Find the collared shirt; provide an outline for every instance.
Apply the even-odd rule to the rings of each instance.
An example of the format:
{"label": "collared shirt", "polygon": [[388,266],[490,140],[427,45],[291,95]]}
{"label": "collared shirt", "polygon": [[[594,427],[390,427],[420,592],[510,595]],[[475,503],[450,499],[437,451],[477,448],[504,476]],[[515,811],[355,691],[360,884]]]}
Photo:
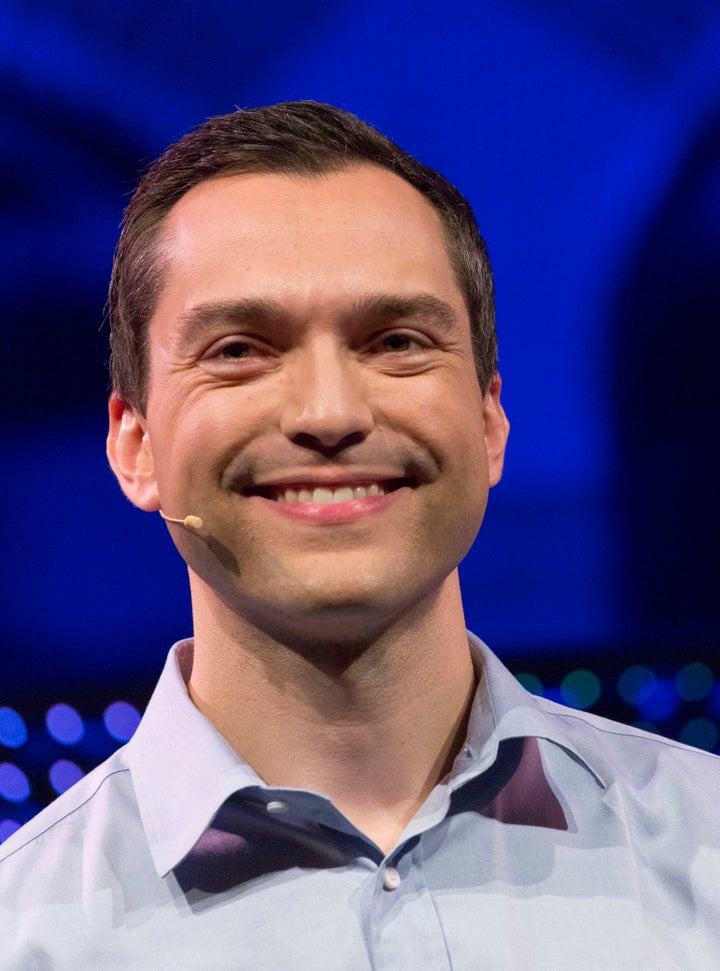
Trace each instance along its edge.
{"label": "collared shirt", "polygon": [[44,969],[208,969],[379,971],[623,969],[716,969],[720,967],[720,758],[529,695],[483,644],[471,637],[471,647],[480,677],[466,741],[449,776],[437,785],[387,856],[320,793],[267,787],[191,703],[185,685],[193,659],[190,641],[175,646],[134,739],[0,846],[0,967],[5,971]]}

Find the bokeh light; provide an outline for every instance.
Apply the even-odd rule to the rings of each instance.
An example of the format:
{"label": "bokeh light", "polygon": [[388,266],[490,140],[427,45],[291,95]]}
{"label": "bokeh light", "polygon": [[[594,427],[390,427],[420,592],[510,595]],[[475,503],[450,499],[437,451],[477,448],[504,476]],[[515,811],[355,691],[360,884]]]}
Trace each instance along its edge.
{"label": "bokeh light", "polygon": [[618,680],[618,692],[621,698],[628,703],[637,707],[649,698],[653,691],[657,680],[653,671],[642,665],[634,665],[627,668],[620,676]]}
{"label": "bokeh light", "polygon": [[600,680],[594,672],[587,669],[579,669],[569,673],[563,678],[560,688],[562,697],[566,704],[578,709],[588,709],[600,698],[602,688]]}
{"label": "bokeh light", "polygon": [[8,801],[17,803],[22,802],[29,798],[31,789],[29,781],[25,773],[17,766],[11,763],[5,762],[0,765],[0,796]]}
{"label": "bokeh light", "polygon": [[694,662],[684,666],[677,674],[675,680],[676,689],[682,698],[687,701],[701,700],[708,696],[713,687],[714,679],[713,673],[709,666],[701,662]]}
{"label": "bokeh light", "polygon": [[529,672],[521,672],[516,674],[516,678],[525,689],[533,694],[540,696],[543,696],[544,692],[543,684],[539,677]]}
{"label": "bokeh light", "polygon": [[54,790],[60,795],[77,782],[84,776],[84,772],[80,767],[70,760],[61,759],[53,763],[49,771],[49,776],[50,782]]}
{"label": "bokeh light", "polygon": [[17,748],[23,745],[27,740],[28,735],[26,726],[24,720],[14,709],[7,707],[2,707],[0,710],[0,744],[13,748]]}
{"label": "bokeh light", "polygon": [[644,718],[656,721],[672,717],[678,710],[681,700],[675,688],[674,680],[669,678],[656,679],[649,694],[638,705],[639,710]]}
{"label": "bokeh light", "polygon": [[128,741],[134,733],[140,721],[141,716],[133,705],[124,701],[117,701],[110,704],[106,709],[103,716],[105,727],[109,734],[115,739],[122,742]]}
{"label": "bokeh light", "polygon": [[717,725],[708,718],[700,717],[689,720],[682,728],[679,736],[679,740],[684,743],[690,745],[709,751],[713,750],[718,742],[719,732]]}
{"label": "bokeh light", "polygon": [[67,745],[76,744],[84,737],[85,729],[83,720],[79,713],[71,706],[63,703],[58,703],[49,709],[46,716],[46,725],[49,732],[57,741]]}

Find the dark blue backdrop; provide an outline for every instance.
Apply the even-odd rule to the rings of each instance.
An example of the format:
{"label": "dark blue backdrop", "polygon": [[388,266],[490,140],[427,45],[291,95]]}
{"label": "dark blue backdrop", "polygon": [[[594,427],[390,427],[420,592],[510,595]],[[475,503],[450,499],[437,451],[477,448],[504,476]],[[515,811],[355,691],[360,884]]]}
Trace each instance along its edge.
{"label": "dark blue backdrop", "polygon": [[470,624],[512,662],[529,666],[533,656],[575,658],[707,660],[719,645],[717,312],[720,305],[720,11],[711,0],[604,0],[476,0],[439,5],[428,0],[267,2],[128,0],[122,4],[85,4],[62,0],[5,0],[0,14],[2,143],[3,510],[0,704],[98,686],[152,681],[172,640],[190,631],[184,572],[160,521],[128,506],[106,467],[103,453],[106,335],[101,326],[106,282],[122,209],[140,168],[169,142],[210,114],[282,99],[314,98],[350,108],[457,183],[474,204],[495,266],[505,403],[513,425],[505,477],[492,497],[486,525],[462,572]]}

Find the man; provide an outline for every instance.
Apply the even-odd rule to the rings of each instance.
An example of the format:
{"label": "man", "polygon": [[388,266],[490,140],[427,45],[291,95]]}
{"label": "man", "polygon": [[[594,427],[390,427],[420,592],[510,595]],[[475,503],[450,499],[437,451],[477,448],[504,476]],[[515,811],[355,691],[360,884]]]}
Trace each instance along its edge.
{"label": "man", "polygon": [[163,514],[189,570],[195,638],[176,645],[134,740],[3,845],[0,867],[0,926],[5,968],[402,969],[553,968],[712,968],[720,961],[720,832],[715,819],[719,762],[707,754],[532,698],[465,628],[456,568],[480,528],[490,487],[500,478],[508,426],[500,401],[489,264],[469,205],[453,187],[352,116],[323,104],[293,103],[213,118],[169,149],[145,176],[128,208],[111,282],[112,378],[108,456],[124,492],[140,509]]}

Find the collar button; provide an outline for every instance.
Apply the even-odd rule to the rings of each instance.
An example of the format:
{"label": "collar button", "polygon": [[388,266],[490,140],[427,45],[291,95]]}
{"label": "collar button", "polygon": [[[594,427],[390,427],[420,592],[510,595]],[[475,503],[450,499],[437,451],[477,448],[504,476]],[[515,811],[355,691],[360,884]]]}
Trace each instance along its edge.
{"label": "collar button", "polygon": [[266,811],[271,814],[280,815],[287,813],[289,808],[288,803],[282,800],[271,800],[266,805]]}

